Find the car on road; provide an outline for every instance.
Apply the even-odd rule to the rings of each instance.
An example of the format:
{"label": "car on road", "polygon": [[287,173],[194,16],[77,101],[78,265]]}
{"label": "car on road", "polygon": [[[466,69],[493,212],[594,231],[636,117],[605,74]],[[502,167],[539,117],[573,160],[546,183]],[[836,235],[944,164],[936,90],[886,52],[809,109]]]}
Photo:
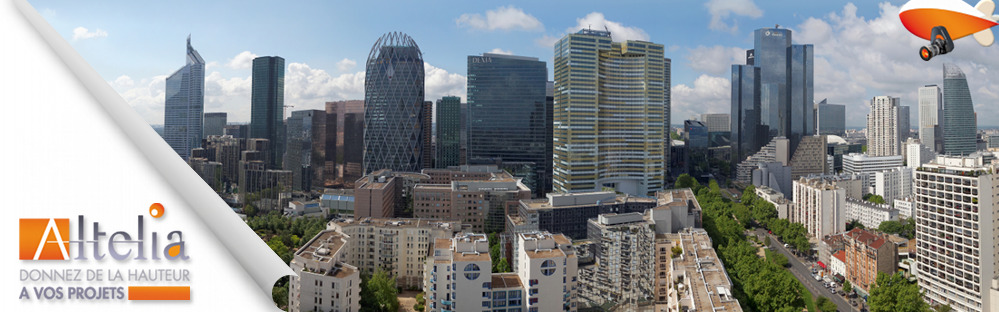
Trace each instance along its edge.
{"label": "car on road", "polygon": [[789,246],[789,244],[785,243],[784,246],[786,248],[790,247]]}

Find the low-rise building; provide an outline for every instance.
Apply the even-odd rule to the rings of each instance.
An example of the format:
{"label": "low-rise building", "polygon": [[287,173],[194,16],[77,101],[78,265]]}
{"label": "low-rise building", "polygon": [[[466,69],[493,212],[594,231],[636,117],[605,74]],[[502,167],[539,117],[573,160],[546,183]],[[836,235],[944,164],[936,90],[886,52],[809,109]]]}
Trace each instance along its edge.
{"label": "low-rise building", "polygon": [[899,212],[887,204],[877,204],[870,202],[852,198],[846,198],[846,220],[849,221],[857,220],[867,228],[873,229],[877,229],[883,221],[899,221]]}
{"label": "low-rise building", "polygon": [[755,192],[758,197],[772,204],[776,208],[779,219],[788,219],[788,207],[791,202],[783,196],[784,194],[765,186],[755,186]]}
{"label": "low-rise building", "polygon": [[830,274],[836,278],[841,278],[845,277],[846,273],[846,264],[845,266],[846,259],[846,255],[845,250],[840,250],[831,256],[829,268]]}
{"label": "low-rise building", "polygon": [[348,238],[345,246],[349,252],[343,257],[343,261],[356,267],[363,272],[372,274],[378,269],[384,270],[396,278],[397,286],[405,289],[419,288],[423,285],[424,268],[432,242],[438,238],[450,238],[464,228],[459,222],[419,219],[401,219],[372,218],[356,219],[335,219],[328,224],[329,229],[345,234]]}
{"label": "low-rise building", "polygon": [[519,213],[508,216],[507,225],[508,231],[515,233],[540,230],[555,233],[561,233],[573,239],[584,239],[587,234],[587,220],[606,213],[618,213],[641,212],[657,206],[657,199],[624,195],[619,195],[611,191],[605,192],[593,192],[562,194],[550,193],[545,199],[527,200],[520,200],[517,207]]}
{"label": "low-rise building", "polygon": [[327,189],[320,197],[320,202],[322,209],[333,215],[347,215],[354,216],[354,208],[355,198],[353,189]]}
{"label": "low-rise building", "polygon": [[866,176],[863,189],[864,193],[873,193],[871,190],[876,186],[875,173],[903,166],[903,155],[883,156],[871,156],[866,154],[856,153],[852,153],[843,156],[843,172],[847,174],[860,174]]}
{"label": "low-rise building", "polygon": [[[471,231],[500,232],[504,230],[508,212],[507,207],[516,204],[519,200],[530,199],[532,191],[524,185],[521,178],[515,178],[509,173],[499,170],[490,170],[486,179],[474,172],[469,172],[472,176],[458,177],[447,184],[417,184],[413,191],[413,208],[414,216],[420,218],[430,218],[456,220],[471,226]],[[437,179],[455,178],[456,172],[450,171]]]}
{"label": "low-rise building", "polygon": [[360,286],[361,282],[359,270],[355,267],[342,261],[345,255],[350,252],[345,247],[349,238],[343,234],[330,230],[321,232],[311,239],[301,248],[295,254],[290,266],[295,273],[289,280],[288,296],[288,311],[338,311],[353,312],[360,311]]}
{"label": "low-rise building", "polygon": [[911,219],[914,215],[914,210],[913,201],[912,197],[908,197],[903,199],[895,199],[893,202],[895,210],[897,210],[900,218]]}
{"label": "low-rise building", "polygon": [[846,277],[855,288],[866,294],[875,283],[878,273],[894,274],[897,268],[898,258],[896,245],[890,242],[884,235],[858,228],[854,228],[846,234],[845,240],[846,244]]}

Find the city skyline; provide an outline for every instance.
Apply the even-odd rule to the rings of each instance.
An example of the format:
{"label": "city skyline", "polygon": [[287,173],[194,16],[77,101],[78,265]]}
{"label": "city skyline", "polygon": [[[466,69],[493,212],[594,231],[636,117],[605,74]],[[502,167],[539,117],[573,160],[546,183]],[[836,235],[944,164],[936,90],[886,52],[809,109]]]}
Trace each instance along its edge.
{"label": "city skyline", "polygon": [[[206,57],[206,112],[227,111],[231,122],[246,122],[249,116],[249,60],[256,55],[282,55],[288,59],[287,103],[298,109],[320,109],[326,101],[363,99],[363,62],[367,44],[381,33],[396,30],[407,32],[426,48],[427,99],[434,100],[446,95],[465,97],[465,56],[487,52],[513,53],[546,61],[552,74],[551,41],[581,28],[610,29],[616,40],[637,39],[664,43],[667,57],[673,59],[673,124],[701,113],[728,113],[730,84],[727,64],[739,63],[752,45],[752,30],[778,24],[795,31],[794,43],[809,43],[815,46],[815,99],[829,98],[829,102],[847,105],[847,128],[862,126],[867,100],[876,95],[900,96],[902,105],[915,106],[918,87],[938,82],[940,62],[954,62],[966,71],[976,111],[987,117],[999,112],[989,104],[999,102],[999,94],[986,88],[999,78],[986,67],[999,64],[998,59],[986,57],[996,48],[962,48],[966,40],[957,40],[955,52],[938,61],[924,62],[913,56],[923,41],[907,33],[898,20],[897,11],[903,1],[853,4],[846,2],[785,6],[753,2],[716,0],[703,4],[647,4],[670,18],[637,12],[628,6],[593,5],[582,8],[562,8],[543,3],[520,3],[512,5],[476,4],[432,8],[437,18],[426,25],[399,25],[393,23],[347,32],[318,33],[293,26],[274,27],[265,33],[281,32],[330,39],[293,42],[283,38],[268,40],[249,39],[249,34],[261,27],[232,19],[243,14],[255,16],[263,13],[251,8],[237,8],[223,15],[215,4],[193,13],[185,29],[157,26],[175,22],[141,14],[144,10],[125,3],[122,11],[136,13],[124,19],[74,4],[56,1],[35,3],[41,13],[151,125],[162,119],[162,79],[177,62],[165,38],[192,35],[209,41],[200,50]],[[361,8],[320,8],[316,11],[339,17],[344,12],[356,13],[319,26],[308,20],[303,25],[322,30],[367,24],[375,12]],[[274,22],[289,18],[290,11],[309,11],[293,5],[274,9]],[[860,43],[848,34],[853,31],[867,32],[884,40]],[[396,7],[422,12],[431,8],[399,3]],[[216,29],[232,30],[233,35],[215,36]],[[389,10],[380,17],[390,17],[407,10]],[[978,125],[995,126],[999,123],[983,120]],[[159,9],[170,11],[176,3]]]}

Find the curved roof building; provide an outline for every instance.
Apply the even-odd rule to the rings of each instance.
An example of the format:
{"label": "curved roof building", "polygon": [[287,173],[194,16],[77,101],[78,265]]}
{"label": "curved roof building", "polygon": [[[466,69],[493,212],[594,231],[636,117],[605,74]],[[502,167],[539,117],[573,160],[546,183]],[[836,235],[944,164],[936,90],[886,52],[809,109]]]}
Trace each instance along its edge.
{"label": "curved roof building", "polygon": [[364,172],[368,173],[383,169],[399,171],[418,172],[423,168],[423,147],[424,136],[423,127],[431,127],[422,123],[425,117],[422,108],[424,101],[424,65],[420,49],[412,38],[402,32],[391,32],[380,37],[371,49],[366,66],[365,86]]}

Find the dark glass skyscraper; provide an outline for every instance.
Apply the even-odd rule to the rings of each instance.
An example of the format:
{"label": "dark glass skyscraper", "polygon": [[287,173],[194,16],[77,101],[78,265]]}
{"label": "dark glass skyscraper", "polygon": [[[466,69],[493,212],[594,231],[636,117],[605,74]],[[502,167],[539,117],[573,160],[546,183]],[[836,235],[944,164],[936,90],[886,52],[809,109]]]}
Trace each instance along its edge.
{"label": "dark glass skyscraper", "polygon": [[829,104],[824,100],[817,104],[817,133],[821,135],[843,135],[845,132],[845,105]]}
{"label": "dark glass skyscraper", "polygon": [[186,64],[168,77],[165,82],[165,98],[164,129],[163,138],[180,157],[186,160],[191,156],[191,150],[200,146],[203,135],[204,89],[204,77],[205,61],[193,47],[189,36],[187,41]]}
{"label": "dark glass skyscraper", "polygon": [[278,168],[281,164],[281,156],[285,150],[277,148],[284,146],[280,128],[284,127],[283,121],[285,60],[277,55],[254,58],[252,68],[250,137],[268,139],[272,148],[268,149],[267,161],[270,168]]}
{"label": "dark glass skyscraper", "polygon": [[761,28],[754,31],[754,49],[747,52],[747,63],[760,68],[761,100],[761,124],[768,127],[768,134],[764,142],[775,136],[783,136],[789,139],[793,150],[802,137],[814,134],[815,128],[813,95],[814,91],[813,70],[814,49],[812,45],[792,45],[792,33],[789,29],[773,28]]}
{"label": "dark glass skyscraper", "polygon": [[291,112],[291,116],[287,121],[287,146],[284,158],[284,169],[292,171],[293,189],[300,191],[309,191],[314,187],[321,187],[324,180],[323,174],[325,155],[325,138],[327,122],[326,112],[322,110],[300,110]]}
{"label": "dark glass skyscraper", "polygon": [[446,168],[450,166],[457,166],[460,164],[461,138],[461,120],[460,116],[461,110],[460,106],[461,98],[453,96],[446,96],[437,101],[436,117],[436,167],[441,168]]}
{"label": "dark glass skyscraper", "polygon": [[390,169],[398,171],[419,172],[424,166],[424,128],[432,125],[424,124],[427,119],[424,112],[424,82],[425,74],[422,54],[416,42],[409,36],[400,32],[392,32],[384,35],[377,40],[370,51],[366,66],[365,87],[364,172],[368,173],[383,169]]}
{"label": "dark glass skyscraper", "polygon": [[761,99],[760,68],[752,65],[732,65],[731,91],[731,139],[732,165],[734,171],[735,165],[757,152],[762,145],[762,141],[767,137],[765,132],[767,127],[761,124]]}
{"label": "dark glass skyscraper", "polygon": [[499,162],[530,162],[534,164],[536,185],[542,187],[534,190],[537,196],[551,189],[551,132],[547,129],[552,122],[552,115],[546,104],[547,70],[546,63],[536,58],[485,53],[481,56],[467,56],[467,71],[468,135],[467,160],[469,164],[491,164]]}
{"label": "dark glass skyscraper", "polygon": [[977,127],[973,103],[965,74],[957,65],[944,63],[943,68],[944,79],[943,90],[944,116],[943,139],[944,151],[947,155],[958,156],[969,155],[977,150],[977,140],[976,135]]}

